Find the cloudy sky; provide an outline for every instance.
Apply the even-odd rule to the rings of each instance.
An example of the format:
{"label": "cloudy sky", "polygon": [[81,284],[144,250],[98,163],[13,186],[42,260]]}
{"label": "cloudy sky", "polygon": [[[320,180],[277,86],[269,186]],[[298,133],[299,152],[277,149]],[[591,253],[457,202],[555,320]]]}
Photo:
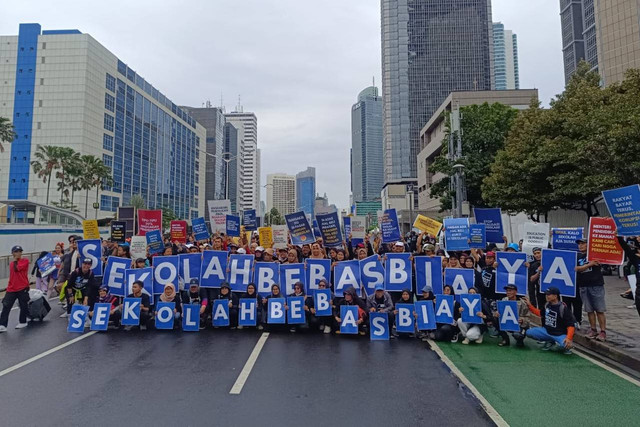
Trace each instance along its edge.
{"label": "cloudy sky", "polygon": [[[360,90],[381,79],[379,0],[191,0],[187,2],[138,0],[134,1],[110,0],[106,1],[31,0],[4,4],[0,16],[0,35],[17,34],[19,23],[38,22],[45,29],[75,28],[90,34],[165,94],[177,104],[199,106],[208,100],[215,106],[222,104],[231,112],[237,104],[239,95],[245,111],[254,111],[258,118],[258,142],[262,152],[262,184],[266,183],[266,174],[278,172],[293,174],[310,166],[316,167],[318,192],[327,193],[329,200],[340,208],[347,207],[350,190],[349,161],[350,137],[350,110]],[[539,88],[543,104],[563,90],[563,79],[559,6],[557,0],[493,0],[493,21],[501,21],[518,35],[521,88]]]}

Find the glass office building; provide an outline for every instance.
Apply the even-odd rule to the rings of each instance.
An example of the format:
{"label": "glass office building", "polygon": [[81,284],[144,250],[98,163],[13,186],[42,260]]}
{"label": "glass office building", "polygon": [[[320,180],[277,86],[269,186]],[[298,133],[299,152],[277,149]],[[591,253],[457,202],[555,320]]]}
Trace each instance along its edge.
{"label": "glass office building", "polygon": [[357,102],[352,106],[351,117],[352,142],[351,155],[351,189],[354,202],[380,200],[382,188],[384,183],[383,156],[383,134],[382,99],[378,93],[378,88],[372,86],[364,89],[358,96]]}
{"label": "glass office building", "polygon": [[[205,138],[205,129],[188,114],[92,37],[77,30],[41,31],[40,24],[21,24],[18,36],[0,36],[0,116],[13,118],[17,137],[0,157],[0,168],[10,173],[0,175],[0,200],[29,200],[45,204],[47,187],[32,171],[30,162],[38,145],[51,145],[72,148],[81,154],[90,154],[99,157],[112,171],[113,184],[101,191],[97,201],[95,190],[89,191],[87,200],[85,191],[76,192],[74,202],[78,207],[100,202],[99,216],[112,216],[118,206],[127,205],[132,195],[141,194],[149,208],[170,208],[182,219],[204,215],[204,184],[205,156],[201,146]],[[55,182],[51,184],[49,202],[61,199]]]}
{"label": "glass office building", "polygon": [[518,64],[517,35],[510,30],[505,30],[504,25],[501,22],[493,23],[493,41],[494,51],[493,55],[494,69],[494,90],[510,90],[519,89],[519,71]]}
{"label": "glass office building", "polygon": [[417,159],[420,131],[443,101],[452,91],[492,90],[492,25],[490,0],[381,0],[382,44],[382,84],[384,139],[384,162],[385,184],[394,182],[417,183]]}
{"label": "glass office building", "polygon": [[316,171],[314,167],[307,167],[306,170],[296,174],[296,207],[297,211],[303,211],[314,219],[315,217],[314,207],[316,192]]}

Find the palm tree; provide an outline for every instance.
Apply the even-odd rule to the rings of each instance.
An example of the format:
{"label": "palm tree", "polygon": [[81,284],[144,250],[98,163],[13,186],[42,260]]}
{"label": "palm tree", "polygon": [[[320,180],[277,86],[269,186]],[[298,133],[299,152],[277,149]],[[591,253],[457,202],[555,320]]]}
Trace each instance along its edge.
{"label": "palm tree", "polygon": [[99,198],[99,192],[103,187],[105,185],[111,185],[112,180],[111,173],[111,169],[105,165],[100,159],[92,155],[83,155],[80,159],[80,163],[82,172],[81,183],[81,188],[86,190],[85,207],[85,219],[88,214],[88,194],[90,189],[96,187],[96,202]]}
{"label": "palm tree", "polygon": [[76,191],[83,189],[83,182],[86,178],[86,168],[83,163],[82,157],[75,159],[69,166],[66,176],[67,186],[71,187],[71,197],[70,202],[73,207],[74,196]]}
{"label": "palm tree", "polygon": [[37,176],[43,180],[43,183],[47,183],[46,205],[49,203],[49,197],[51,180],[51,176],[54,170],[60,167],[58,151],[59,151],[59,147],[53,146],[44,146],[38,145],[34,154],[35,160],[30,162],[34,172]]}
{"label": "palm tree", "polygon": [[146,209],[146,202],[143,197],[139,194],[136,194],[131,196],[129,202],[129,206],[136,208],[136,210],[141,209]]}
{"label": "palm tree", "polygon": [[79,162],[80,154],[71,148],[67,147],[58,147],[59,153],[60,172],[55,173],[58,180],[58,189],[60,192],[60,205],[63,205],[63,200],[64,196],[69,196],[69,190],[67,187],[67,178],[66,174],[69,169],[73,167],[73,165]]}
{"label": "palm tree", "polygon": [[3,143],[6,142],[11,143],[16,137],[13,125],[8,118],[0,117],[0,152],[4,152],[4,148]]}

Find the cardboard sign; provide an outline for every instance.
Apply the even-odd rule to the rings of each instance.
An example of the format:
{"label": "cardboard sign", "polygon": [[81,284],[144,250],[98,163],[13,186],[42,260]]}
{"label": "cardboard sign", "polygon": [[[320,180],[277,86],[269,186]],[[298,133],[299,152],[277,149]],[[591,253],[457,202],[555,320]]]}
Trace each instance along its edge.
{"label": "cardboard sign", "polygon": [[170,234],[171,242],[176,242],[180,243],[185,244],[187,240],[187,222],[182,220],[174,220],[170,222]]}
{"label": "cardboard sign", "polygon": [[299,246],[312,243],[315,239],[314,233],[304,212],[300,211],[292,214],[285,215],[285,220],[291,236],[292,244]]}
{"label": "cardboard sign", "polygon": [[528,222],[524,224],[523,230],[524,234],[522,248],[523,252],[529,255],[533,255],[533,248],[538,247],[542,249],[548,248],[549,240],[549,223],[540,223]]}
{"label": "cardboard sign", "polygon": [[86,241],[86,239],[100,239],[100,234],[98,226],[97,220],[93,219],[94,220],[83,220],[83,237]]}
{"label": "cardboard sign", "polygon": [[111,221],[110,228],[110,235],[112,240],[118,243],[124,243],[126,240],[126,228],[127,224],[126,221]]}
{"label": "cardboard sign", "polygon": [[435,220],[425,216],[418,214],[414,222],[413,227],[416,228],[433,236],[437,236],[441,229],[443,224]]}
{"label": "cardboard sign", "polygon": [[138,236],[145,236],[147,232],[157,230],[162,232],[162,210],[138,210]]}
{"label": "cardboard sign", "polygon": [[640,235],[640,185],[636,184],[631,186],[610,190],[603,191],[602,193],[608,208],[616,224],[619,236],[635,236]]}
{"label": "cardboard sign", "polygon": [[502,243],[504,234],[502,222],[501,208],[474,208],[474,214],[477,224],[484,224],[486,228],[486,240],[490,243]]}
{"label": "cardboard sign", "polygon": [[146,236],[132,236],[130,243],[130,252],[132,259],[142,258],[146,258],[147,254],[147,243]]}
{"label": "cardboard sign", "polygon": [[286,225],[274,225],[271,227],[272,233],[272,247],[275,249],[287,248],[288,240],[288,230]]}
{"label": "cardboard sign", "polygon": [[591,217],[589,224],[589,232],[587,256],[587,261],[596,261],[603,264],[618,265],[622,265],[624,258],[624,252],[615,236],[615,231],[616,227],[613,218]]}
{"label": "cardboard sign", "polygon": [[273,235],[272,228],[268,227],[259,227],[258,231],[260,246],[262,246],[265,248],[271,248],[273,245]]}
{"label": "cardboard sign", "polygon": [[468,218],[448,218],[444,220],[445,236],[445,244],[447,251],[457,251],[470,249],[469,242],[469,236],[470,232],[469,227],[469,222]]}
{"label": "cardboard sign", "polygon": [[207,202],[209,210],[209,216],[211,228],[212,233],[222,233],[226,232],[226,215],[231,213],[231,204],[229,200],[209,200]]}

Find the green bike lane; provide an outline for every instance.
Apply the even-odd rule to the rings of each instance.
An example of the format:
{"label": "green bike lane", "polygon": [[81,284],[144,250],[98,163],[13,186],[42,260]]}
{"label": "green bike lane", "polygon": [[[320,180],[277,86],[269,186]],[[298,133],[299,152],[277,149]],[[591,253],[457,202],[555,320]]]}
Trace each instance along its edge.
{"label": "green bike lane", "polygon": [[436,343],[441,350],[510,426],[523,426],[547,424],[562,425],[640,425],[640,387],[608,370],[576,354],[568,355],[555,351],[542,351],[536,343],[529,340],[525,348],[518,348],[513,345],[505,348],[497,346],[497,340],[486,337],[482,344]]}

